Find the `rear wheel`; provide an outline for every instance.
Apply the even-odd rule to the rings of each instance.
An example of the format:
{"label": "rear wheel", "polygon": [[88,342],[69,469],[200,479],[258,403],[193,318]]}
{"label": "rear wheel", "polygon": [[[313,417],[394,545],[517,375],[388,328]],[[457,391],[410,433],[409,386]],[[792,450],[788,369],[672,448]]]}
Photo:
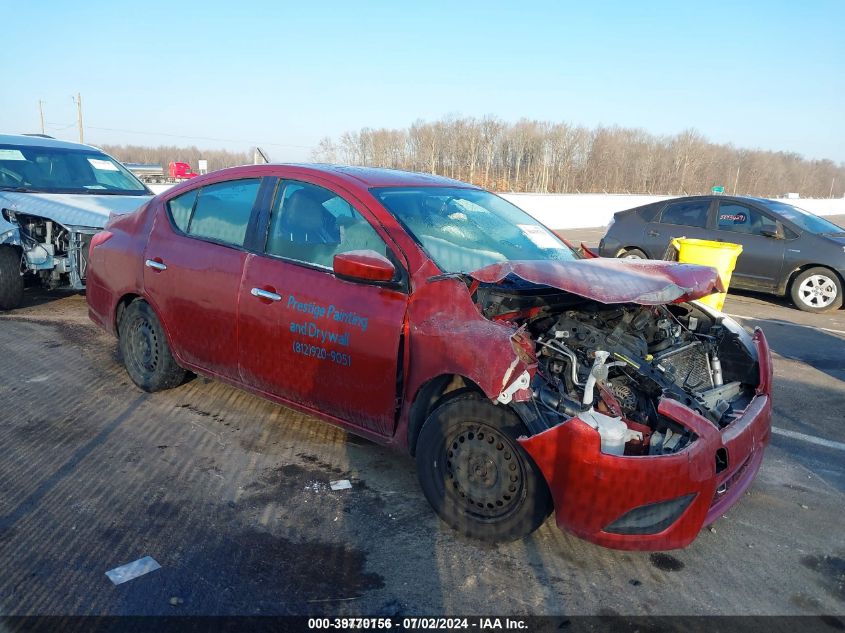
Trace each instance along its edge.
{"label": "rear wheel", "polygon": [[122,316],[119,328],[119,345],[127,372],[134,383],[143,390],[149,392],[156,392],[177,386],[183,382],[187,372],[178,366],[170,351],[162,325],[149,304],[141,300],[136,300],[128,306]]}
{"label": "rear wheel", "polygon": [[497,541],[512,540],[526,536],[539,527],[552,510],[552,502],[545,482],[538,468],[515,439],[527,432],[513,411],[473,396],[463,396],[449,401],[435,409],[423,426],[417,444],[416,456],[418,477],[425,496],[443,521],[463,534],[475,538]]}
{"label": "rear wheel", "polygon": [[24,280],[21,274],[21,255],[16,248],[8,246],[0,246],[0,310],[10,310],[19,306],[23,300]]}
{"label": "rear wheel", "polygon": [[622,251],[617,257],[627,259],[647,259],[646,253],[639,249],[635,248],[630,248]]}
{"label": "rear wheel", "polygon": [[817,313],[835,310],[841,307],[843,303],[843,290],[841,281],[835,273],[825,267],[815,267],[804,271],[795,277],[791,285],[790,292],[793,302],[800,310]]}

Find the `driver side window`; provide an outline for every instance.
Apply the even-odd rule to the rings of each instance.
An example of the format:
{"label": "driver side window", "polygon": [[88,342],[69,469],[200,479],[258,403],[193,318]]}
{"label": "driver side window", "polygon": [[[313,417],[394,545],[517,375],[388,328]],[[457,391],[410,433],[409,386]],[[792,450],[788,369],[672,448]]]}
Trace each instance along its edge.
{"label": "driver side window", "polygon": [[271,213],[265,250],[267,254],[332,269],[334,255],[355,250],[371,250],[388,257],[386,244],[371,225],[344,199],[328,189],[307,183],[292,181],[283,181],[278,189]]}
{"label": "driver side window", "polygon": [[727,202],[720,202],[717,223],[718,229],[740,233],[761,235],[763,230],[777,231],[777,223],[759,212],[745,205]]}

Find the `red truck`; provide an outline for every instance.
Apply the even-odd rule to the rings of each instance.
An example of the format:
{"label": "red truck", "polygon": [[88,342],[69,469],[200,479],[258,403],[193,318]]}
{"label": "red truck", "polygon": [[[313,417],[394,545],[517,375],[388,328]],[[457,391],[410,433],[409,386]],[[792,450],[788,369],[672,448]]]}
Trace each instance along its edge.
{"label": "red truck", "polygon": [[173,183],[193,178],[199,175],[193,171],[189,163],[175,161],[171,161],[168,165],[167,175],[161,164],[131,163],[124,163],[125,167],[143,182],[148,183]]}

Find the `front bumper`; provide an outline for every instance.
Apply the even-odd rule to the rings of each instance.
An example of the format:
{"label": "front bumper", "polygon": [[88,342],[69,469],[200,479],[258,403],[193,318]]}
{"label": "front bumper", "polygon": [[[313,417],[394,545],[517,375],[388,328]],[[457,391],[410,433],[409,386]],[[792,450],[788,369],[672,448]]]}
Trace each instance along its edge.
{"label": "front bumper", "polygon": [[[630,550],[665,550],[685,547],[693,541],[704,525],[709,525],[736,503],[750,485],[759,469],[771,432],[771,357],[764,334],[758,328],[752,339],[757,350],[760,378],[755,396],[742,415],[721,431],[702,416],[674,400],[662,399],[657,411],[691,430],[699,437],[685,449],[675,454],[655,456],[614,456],[601,453],[599,434],[577,417],[534,436],[518,440],[543,472],[553,498],[557,525],[584,539],[606,547]],[[607,528],[632,511],[642,507],[687,497],[692,500],[668,526],[653,533],[620,534]]]}

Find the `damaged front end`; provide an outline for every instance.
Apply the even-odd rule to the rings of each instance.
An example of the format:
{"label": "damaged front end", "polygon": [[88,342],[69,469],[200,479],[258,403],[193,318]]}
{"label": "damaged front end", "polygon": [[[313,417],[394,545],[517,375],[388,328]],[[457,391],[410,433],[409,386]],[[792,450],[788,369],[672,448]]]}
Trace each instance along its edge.
{"label": "damaged front end", "polygon": [[[520,360],[533,370],[511,378],[498,400],[517,411],[531,434],[519,441],[542,471],[553,497],[558,525],[600,545],[623,549],[671,549],[689,545],[703,526],[713,521],[740,497],[756,475],[770,432],[771,359],[765,338],[759,329],[752,337],[734,321],[692,300],[721,289],[712,269],[655,262],[645,265],[593,260],[563,264],[499,265],[474,273],[474,299],[486,319],[508,323],[516,328],[512,343]],[[623,269],[625,274],[584,282],[597,268]]]}
{"label": "damaged front end", "polygon": [[132,211],[147,200],[149,196],[119,196],[111,195],[23,193],[2,191],[0,195],[0,244],[14,247],[21,256],[21,272],[39,281],[42,286],[48,289],[66,288],[83,291],[87,275],[89,247],[93,236],[101,230],[111,214],[120,214]]}
{"label": "damaged front end", "polygon": [[8,244],[20,248],[22,256],[22,270],[36,276],[45,288],[52,289],[66,287],[76,290],[84,290],[87,273],[89,244],[93,236],[102,229],[94,227],[66,226],[51,219],[23,213],[18,213],[9,209],[2,209],[2,216],[8,226],[12,227],[7,234],[7,239],[0,240],[0,244]]}

